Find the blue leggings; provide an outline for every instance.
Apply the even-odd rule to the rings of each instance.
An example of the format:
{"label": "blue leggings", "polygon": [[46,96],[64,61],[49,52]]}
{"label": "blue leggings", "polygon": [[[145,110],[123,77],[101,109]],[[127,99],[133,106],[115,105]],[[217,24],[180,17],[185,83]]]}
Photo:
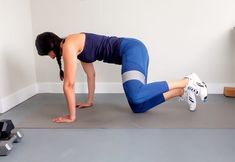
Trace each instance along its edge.
{"label": "blue leggings", "polygon": [[140,41],[136,39],[128,38],[123,38],[120,48],[120,52],[122,57],[122,69],[121,74],[122,72],[123,87],[128,101],[131,108],[134,113],[141,113],[145,112],[159,104],[166,102],[164,98],[163,93],[169,91],[168,85],[166,81],[155,82],[147,84],[148,62],[149,64],[148,52],[144,44]]}

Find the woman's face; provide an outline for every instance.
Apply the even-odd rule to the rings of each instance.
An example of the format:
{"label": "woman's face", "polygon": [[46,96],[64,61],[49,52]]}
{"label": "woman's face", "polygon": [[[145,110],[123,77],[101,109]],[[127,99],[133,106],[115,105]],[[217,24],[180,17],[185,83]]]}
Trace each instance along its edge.
{"label": "woman's face", "polygon": [[55,59],[56,55],[55,55],[54,51],[50,51],[48,54],[49,57],[50,55],[50,58]]}

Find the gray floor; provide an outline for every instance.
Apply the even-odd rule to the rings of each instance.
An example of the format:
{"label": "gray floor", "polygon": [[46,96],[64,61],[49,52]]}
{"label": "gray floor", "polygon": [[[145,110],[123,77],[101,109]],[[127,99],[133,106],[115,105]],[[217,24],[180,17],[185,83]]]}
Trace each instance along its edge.
{"label": "gray floor", "polygon": [[[209,96],[209,102],[203,103],[198,100],[197,111],[193,113],[189,111],[186,102],[178,102],[177,98],[159,105],[156,107],[145,113],[136,114],[132,112],[126,100],[124,95],[118,94],[107,95],[97,94],[95,100],[95,104],[92,108],[84,109],[77,109],[77,119],[75,122],[68,124],[59,124],[51,122],[51,119],[57,116],[67,114],[66,104],[63,95],[59,94],[40,94],[27,101],[22,105],[17,106],[18,111],[25,112],[24,116],[17,126],[21,128],[43,128],[47,129],[54,128],[66,128],[77,129],[81,128],[102,129],[104,128],[109,129],[122,128],[120,129],[139,128],[149,129],[162,128],[184,129],[193,128],[229,128],[235,128],[235,100],[233,99],[217,95]],[[83,95],[78,95],[78,100],[86,97]]]}
{"label": "gray floor", "polygon": [[[14,144],[14,148],[10,155],[5,157],[0,157],[1,162],[37,162],[41,161],[46,162],[77,161],[88,162],[118,162],[122,161],[127,162],[154,162],[158,161],[165,162],[182,162],[186,161],[195,162],[235,162],[235,129],[146,129],[142,128],[140,129],[22,129],[25,136],[21,143]],[[46,104],[52,104],[47,95],[40,94],[39,96],[34,96],[43,99],[41,100],[33,100],[33,102],[25,102],[19,105],[15,108],[0,116],[0,119],[9,118],[13,120],[16,125],[23,121],[29,115],[37,111],[37,105],[43,101]],[[213,95],[209,96],[216,103],[234,103],[235,98],[225,98],[221,95]],[[98,102],[107,97],[107,95],[98,95],[96,99]],[[108,96],[115,99],[117,96],[125,98],[122,96],[113,94]],[[79,95],[78,99],[84,99],[86,95]],[[58,100],[57,104],[64,104],[64,100]],[[174,100],[169,103],[174,105]]]}

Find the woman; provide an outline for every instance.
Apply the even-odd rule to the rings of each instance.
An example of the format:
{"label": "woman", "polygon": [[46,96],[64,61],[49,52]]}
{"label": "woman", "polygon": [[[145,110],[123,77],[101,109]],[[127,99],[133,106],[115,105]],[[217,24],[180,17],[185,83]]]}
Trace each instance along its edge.
{"label": "woman", "polygon": [[[179,96],[189,104],[189,111],[196,111],[196,100],[195,95],[200,97],[202,101],[207,99],[207,88],[205,83],[201,81],[196,74],[189,75],[180,80],[174,81],[163,81],[147,84],[148,62],[148,53],[144,44],[139,40],[131,38],[125,38],[111,37],[89,33],[79,33],[70,35],[63,39],[51,32],[45,32],[38,35],[36,39],[36,45],[39,55],[49,55],[52,59],[56,58],[60,69],[60,76],[61,80],[64,80],[63,88],[67,103],[68,112],[70,114],[53,119],[54,122],[72,122],[76,120],[76,113],[75,90],[74,91],[77,63],[77,59],[79,59],[84,70],[87,76],[88,88],[88,93],[87,102],[79,104],[78,108],[84,108],[92,106],[95,88],[95,71],[92,63],[97,60],[115,64],[122,65],[122,69],[121,71],[122,75],[123,87],[128,101],[131,108],[134,113],[142,113],[172,98]],[[61,58],[62,56],[64,63],[64,72],[62,71]]]}

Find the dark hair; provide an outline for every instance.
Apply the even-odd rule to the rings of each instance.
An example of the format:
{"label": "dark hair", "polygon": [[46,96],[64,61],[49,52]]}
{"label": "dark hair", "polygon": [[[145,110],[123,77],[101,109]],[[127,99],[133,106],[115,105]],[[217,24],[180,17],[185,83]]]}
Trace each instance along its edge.
{"label": "dark hair", "polygon": [[35,44],[39,55],[42,56],[48,55],[49,52],[52,51],[55,53],[57,62],[58,62],[59,67],[60,71],[59,76],[60,74],[60,78],[63,82],[64,74],[64,73],[62,69],[61,56],[61,52],[60,43],[64,40],[55,34],[51,32],[45,32],[40,34],[39,34],[36,39]]}

